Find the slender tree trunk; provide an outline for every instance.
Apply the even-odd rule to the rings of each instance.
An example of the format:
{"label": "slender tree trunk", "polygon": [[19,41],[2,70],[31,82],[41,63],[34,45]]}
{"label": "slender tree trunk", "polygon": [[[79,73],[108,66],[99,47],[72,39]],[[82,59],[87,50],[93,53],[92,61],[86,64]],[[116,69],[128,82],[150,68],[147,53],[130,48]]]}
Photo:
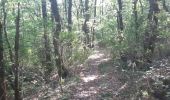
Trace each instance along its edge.
{"label": "slender tree trunk", "polygon": [[[51,7],[52,13],[54,17],[56,24],[56,25],[53,38],[54,51],[55,55],[55,60],[58,70],[59,80],[61,83],[62,73],[62,66],[63,68],[62,64],[62,60],[61,62],[62,58],[63,57],[61,57],[59,49],[60,45],[59,35],[61,31],[61,25],[59,12],[58,5],[56,0],[50,0],[51,4]],[[61,84],[60,85],[61,92],[63,92],[63,90]]]}
{"label": "slender tree trunk", "polygon": [[[10,75],[8,76],[15,74],[13,73],[14,71],[14,57],[10,43],[8,37],[6,27],[6,23],[7,13],[5,9],[6,8],[5,5],[6,1],[4,1],[3,4],[3,12],[4,16],[3,20],[3,24],[4,38],[5,38],[8,49],[9,55],[10,60],[12,64],[10,69],[9,72]],[[12,89],[15,90],[13,80],[11,77],[7,77],[7,78]]]}
{"label": "slender tree trunk", "polygon": [[96,14],[97,8],[96,10],[97,0],[94,0],[94,23],[96,23]]}
{"label": "slender tree trunk", "polygon": [[92,43],[91,47],[94,47],[94,43],[95,35],[95,31],[96,19],[96,11],[97,9],[96,8],[97,0],[94,0],[94,17],[92,29]]}
{"label": "slender tree trunk", "polygon": [[3,11],[4,17],[3,22],[4,20],[3,25],[5,27],[3,27],[5,39],[6,39],[7,47],[8,45],[10,59],[12,63],[14,62],[13,59],[13,55],[11,46],[9,41],[8,38],[6,27],[6,22],[7,14],[5,10],[5,2],[3,5]]}
{"label": "slender tree trunk", "polygon": [[89,31],[89,27],[87,23],[88,23],[90,18],[89,9],[89,0],[85,0],[85,19],[82,30],[83,30],[85,34],[85,38],[84,42],[86,46],[90,46],[90,40]]}
{"label": "slender tree trunk", "polygon": [[68,8],[67,2],[71,1],[69,0],[64,0],[63,4],[64,2],[64,9],[66,17],[67,20],[68,11],[67,6]]}
{"label": "slender tree trunk", "polygon": [[103,6],[104,0],[101,0],[100,3],[101,7],[100,8],[100,16],[101,14],[100,19],[100,24],[102,21],[102,17],[104,14],[104,12],[103,8],[104,10]]}
{"label": "slender tree trunk", "polygon": [[[102,18],[104,14],[103,9],[104,8],[103,5],[104,0],[100,0],[100,6],[101,4],[100,11],[100,24],[102,24]],[[101,37],[105,36],[104,35],[104,32],[102,28],[101,33]],[[103,39],[103,38],[102,37],[102,39]]]}
{"label": "slender tree trunk", "polygon": [[74,0],[74,4],[76,11],[76,18],[78,22],[77,27],[78,32],[80,29],[79,25],[80,27],[79,15],[80,17],[80,4],[79,4]]}
{"label": "slender tree trunk", "polygon": [[59,76],[61,76],[61,60],[59,48],[60,44],[59,45],[60,40],[59,39],[59,35],[61,31],[60,17],[59,13],[58,9],[59,11],[58,6],[56,0],[51,0],[51,7],[52,11],[56,24],[54,35],[53,40],[54,48],[54,52],[56,57],[55,58],[57,59],[55,59],[57,67],[58,67]]}
{"label": "slender tree trunk", "polygon": [[[71,34],[72,28],[72,23],[73,25],[72,18],[72,7],[73,3],[72,5],[72,0],[67,0],[68,5],[67,3],[68,7],[67,12],[68,10],[67,14],[68,14],[67,20],[68,22],[68,26],[67,26],[69,34]],[[72,41],[73,40],[69,39],[69,43],[67,43],[68,45],[66,53],[67,52],[68,52],[68,56],[65,57],[69,59],[72,55]],[[63,53],[62,52],[62,54],[63,54]]]}
{"label": "slender tree trunk", "polygon": [[162,0],[163,8],[166,12],[169,12],[169,10],[167,6],[166,5],[166,0]]}
{"label": "slender tree trunk", "polygon": [[[62,58],[60,54],[59,47],[60,49],[60,41],[59,36],[61,31],[61,27],[60,16],[57,2],[55,1],[57,0],[50,0],[51,4],[52,13],[54,17],[56,24],[56,25],[53,38],[54,51],[55,55],[55,60],[58,70],[58,74],[60,78],[66,78],[68,74],[68,71],[65,67],[62,62]],[[61,89],[62,91],[62,88]]]}
{"label": "slender tree trunk", "polygon": [[7,100],[6,95],[6,88],[5,75],[4,63],[3,58],[3,26],[0,20],[0,100]]}
{"label": "slender tree trunk", "polygon": [[80,20],[83,16],[84,12],[84,7],[83,9],[84,5],[83,7],[83,2],[84,1],[80,0],[79,1],[77,5],[76,4],[76,1],[74,0],[74,2],[76,6],[77,11],[77,15],[78,25],[78,31],[81,31],[81,26],[82,24]]}
{"label": "slender tree trunk", "polygon": [[44,39],[45,45],[44,43],[45,53],[45,76],[48,76],[51,72],[53,68],[52,69],[51,57],[51,53],[49,39],[47,29],[47,11],[46,4],[46,0],[42,0],[42,12],[43,20],[44,34]]}
{"label": "slender tree trunk", "polygon": [[14,45],[15,51],[15,62],[14,67],[15,65],[14,69],[15,67],[15,74],[14,72],[15,76],[14,82],[15,84],[15,100],[21,100],[21,97],[19,83],[19,45],[20,31],[20,3],[18,3],[18,13],[16,19],[16,28],[15,43],[15,47]]}
{"label": "slender tree trunk", "polygon": [[158,1],[156,0],[149,0],[150,10],[149,8],[148,21],[148,27],[150,27],[146,29],[149,29],[145,32],[144,43],[145,56],[144,54],[145,58],[145,60],[149,63],[153,62],[152,61],[152,58],[154,51],[156,38],[158,33],[157,27],[158,29],[158,18],[156,14],[159,13],[160,10],[158,5]]}
{"label": "slender tree trunk", "polygon": [[71,32],[72,30],[72,0],[68,0],[68,31]]}
{"label": "slender tree trunk", "polygon": [[142,0],[139,0],[141,11],[142,15],[143,14],[143,10],[144,8],[143,7]]}
{"label": "slender tree trunk", "polygon": [[138,17],[137,8],[137,4],[138,0],[134,0],[133,3],[133,12],[135,25],[135,32],[136,38],[136,42],[138,42]]}
{"label": "slender tree trunk", "polygon": [[83,16],[85,11],[83,1],[81,0],[79,0],[80,6],[80,12],[81,16]]}
{"label": "slender tree trunk", "polygon": [[117,17],[118,29],[118,31],[123,31],[124,27],[123,23],[122,10],[123,6],[122,5],[122,0],[117,0],[118,4],[118,8],[117,15],[118,13]]}

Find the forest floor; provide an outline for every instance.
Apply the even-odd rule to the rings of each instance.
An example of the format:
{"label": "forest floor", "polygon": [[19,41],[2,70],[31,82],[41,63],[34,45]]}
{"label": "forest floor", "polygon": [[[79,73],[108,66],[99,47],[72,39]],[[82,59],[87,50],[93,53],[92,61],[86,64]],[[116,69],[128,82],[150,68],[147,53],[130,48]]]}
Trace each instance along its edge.
{"label": "forest floor", "polygon": [[118,74],[114,69],[112,66],[111,59],[109,55],[109,53],[104,50],[102,50],[96,49],[88,58],[85,62],[84,64],[79,66],[78,71],[76,71],[76,75],[80,78],[80,80],[77,84],[70,87],[69,86],[69,90],[73,93],[72,94],[70,99],[79,100],[100,100],[101,98],[109,100],[110,99],[112,100],[113,98],[113,94],[117,94],[113,92],[116,91],[117,91],[121,85],[121,81],[120,83],[117,76],[119,75]]}
{"label": "forest floor", "polygon": [[127,77],[124,73],[116,69],[118,68],[114,67],[113,62],[111,58],[109,50],[99,48],[97,46],[88,58],[84,63],[85,64],[76,65],[78,66],[74,69],[74,74],[73,78],[69,79],[70,80],[65,83],[64,82],[63,89],[64,93],[60,93],[60,87],[53,89],[46,94],[46,97],[50,100],[96,100],[119,100],[124,97],[119,98],[119,92],[126,90],[128,84]]}
{"label": "forest floor", "polygon": [[[51,80],[51,82],[47,84],[42,87],[36,95],[23,100],[132,100],[132,98],[136,98],[137,93],[139,89],[139,86],[143,86],[143,82],[145,87],[149,86],[145,83],[145,78],[143,81],[143,75],[147,74],[145,73],[136,71],[132,71],[128,70],[129,71],[120,70],[121,68],[117,66],[116,68],[116,65],[112,59],[110,55],[111,53],[106,48],[102,49],[98,47],[97,46],[85,61],[84,63],[73,67],[69,70],[73,73],[73,75],[66,79],[62,84],[62,86],[63,92],[61,92],[60,86],[57,79],[57,74],[54,74],[55,78]],[[144,100],[157,100],[155,99],[141,99]],[[151,77],[154,76],[159,76],[157,75],[152,75],[151,73]],[[158,70],[154,68],[153,73],[155,74],[154,70]],[[155,66],[159,66],[161,65],[157,65]],[[162,64],[162,61],[161,63],[158,64]]]}
{"label": "forest floor", "polygon": [[56,87],[57,82],[52,82],[51,85],[47,86],[46,90],[42,93],[40,92],[38,96],[39,97],[34,97],[34,99],[32,98],[34,100],[38,100],[35,98],[38,98],[42,100],[116,100],[116,96],[120,90],[124,88],[126,84],[120,81],[120,75],[121,75],[112,64],[113,64],[111,59],[110,52],[105,49],[99,49],[99,47],[96,47],[88,58],[89,59],[86,59],[84,63],[76,66],[73,70],[74,70],[74,74],[72,77],[62,84],[63,92],[64,93],[61,93],[59,84]]}
{"label": "forest floor", "polygon": [[[75,79],[72,80],[64,84],[63,87],[64,92],[63,94],[54,92],[51,95],[49,99],[52,100],[60,99],[71,100],[101,100],[101,98],[108,100],[110,99],[111,100],[113,99],[113,95],[116,95],[117,91],[121,86],[122,84],[118,79],[118,77],[119,73],[115,70],[114,69],[111,60],[110,54],[108,51],[104,50],[102,50],[97,47],[88,58],[84,63],[79,65],[74,69]],[[59,89],[60,88],[56,88],[58,92]]]}

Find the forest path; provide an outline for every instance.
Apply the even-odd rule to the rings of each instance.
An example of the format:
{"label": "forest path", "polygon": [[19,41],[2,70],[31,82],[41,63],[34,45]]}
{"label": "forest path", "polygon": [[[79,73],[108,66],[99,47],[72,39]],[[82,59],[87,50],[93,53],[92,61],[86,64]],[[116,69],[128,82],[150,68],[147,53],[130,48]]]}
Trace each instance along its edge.
{"label": "forest path", "polygon": [[102,100],[101,98],[109,100],[113,100],[113,97],[115,93],[114,91],[117,91],[121,84],[119,81],[117,76],[120,74],[114,69],[114,68],[111,62],[111,60],[110,53],[104,49],[102,50],[98,47],[96,47],[94,51],[92,53],[84,63],[77,68],[79,69],[77,75],[80,79],[80,80],[77,84],[72,86],[69,88],[72,92],[72,96],[68,99],[79,100]]}
{"label": "forest path", "polygon": [[[118,100],[115,96],[121,87],[122,86],[123,86],[122,82],[120,82],[120,72],[114,67],[113,62],[110,55],[110,52],[104,48],[102,49],[98,47],[95,47],[90,56],[85,61],[83,64],[76,66],[76,68],[71,70],[73,70],[75,72],[73,77],[69,78],[69,81],[66,81],[62,86],[64,91],[63,92],[65,93],[61,93],[60,91],[60,87],[58,86],[52,89],[53,88],[48,88],[48,92],[42,94],[41,97],[43,97],[43,100]],[[57,84],[59,83],[55,83],[53,84]]]}
{"label": "forest path", "polygon": [[[138,90],[139,89],[138,85],[140,86],[144,86],[145,80],[143,81],[140,80],[143,79],[143,73],[139,72],[127,71],[120,70],[113,61],[109,55],[111,54],[107,49],[95,48],[89,57],[85,61],[84,63],[73,68],[75,68],[76,69],[72,69],[75,73],[73,77],[70,77],[68,81],[67,81],[62,85],[63,87],[63,93],[60,92],[60,90],[59,86],[47,92],[41,96],[39,94],[39,98],[43,97],[44,98],[40,100],[128,100],[137,98]],[[146,88],[148,85],[148,80],[146,83]],[[30,100],[39,100],[40,99],[29,99]],[[145,100],[152,100],[150,99],[142,99]],[[155,65],[158,66],[160,65]],[[156,99],[151,99],[154,100]]]}

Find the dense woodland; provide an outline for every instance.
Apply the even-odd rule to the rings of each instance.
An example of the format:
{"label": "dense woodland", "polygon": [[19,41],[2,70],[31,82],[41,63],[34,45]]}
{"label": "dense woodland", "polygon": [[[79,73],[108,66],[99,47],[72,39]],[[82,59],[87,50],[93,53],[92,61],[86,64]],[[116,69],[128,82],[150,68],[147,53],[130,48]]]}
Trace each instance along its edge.
{"label": "dense woodland", "polygon": [[0,0],[0,100],[170,100],[170,0]]}

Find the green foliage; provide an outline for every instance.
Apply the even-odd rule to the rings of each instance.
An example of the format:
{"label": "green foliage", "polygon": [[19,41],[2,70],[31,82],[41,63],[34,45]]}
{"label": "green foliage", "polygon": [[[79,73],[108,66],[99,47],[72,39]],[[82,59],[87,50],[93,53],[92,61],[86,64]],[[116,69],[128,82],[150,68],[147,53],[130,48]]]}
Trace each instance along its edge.
{"label": "green foliage", "polygon": [[83,46],[79,46],[81,47],[75,48],[75,50],[71,53],[73,53],[72,56],[73,61],[76,62],[83,63],[85,60],[85,58],[86,60],[89,54],[89,51],[83,49]]}
{"label": "green foliage", "polygon": [[61,39],[62,43],[64,42],[73,43],[71,42],[75,41],[76,37],[76,34],[73,32],[61,32],[60,35],[60,41]]}
{"label": "green foliage", "polygon": [[75,32],[61,32],[60,36],[61,44],[62,48],[63,46],[63,52],[64,62],[67,63],[66,66],[70,66],[70,64],[79,63],[83,63],[84,60],[88,57],[89,51],[90,50],[84,50],[83,45],[80,40],[79,37],[81,38],[81,35],[80,35]]}

